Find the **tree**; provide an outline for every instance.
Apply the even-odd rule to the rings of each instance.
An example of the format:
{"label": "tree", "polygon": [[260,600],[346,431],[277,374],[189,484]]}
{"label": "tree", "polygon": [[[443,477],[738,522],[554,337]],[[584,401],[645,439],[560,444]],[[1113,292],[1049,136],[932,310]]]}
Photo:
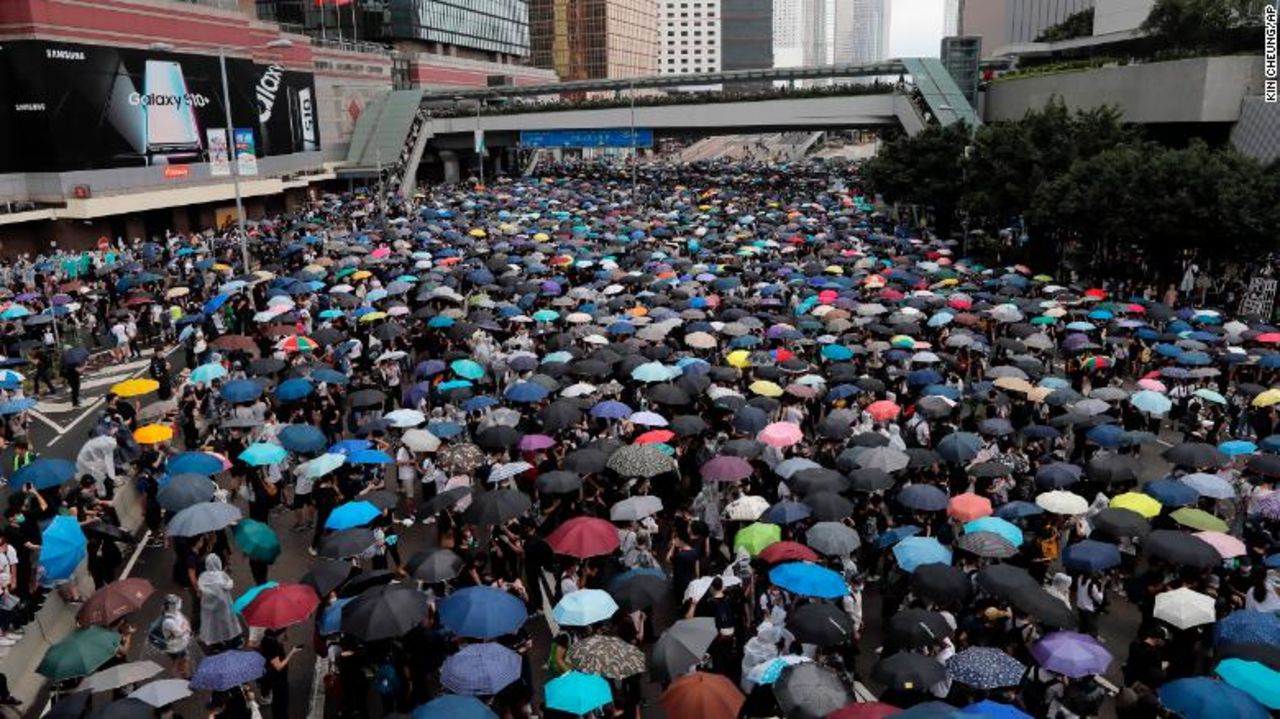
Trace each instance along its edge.
{"label": "tree", "polygon": [[939,234],[948,234],[963,190],[962,160],[969,137],[969,128],[960,122],[947,127],[931,126],[914,136],[900,138],[884,145],[876,156],[863,165],[863,174],[869,190],[882,194],[888,201],[923,205],[933,209]]}
{"label": "tree", "polygon": [[[1228,51],[1250,41],[1261,30],[1264,0],[1156,0],[1141,29],[1157,40],[1165,49],[1195,53]],[[1256,48],[1258,44],[1254,43],[1249,47]]]}
{"label": "tree", "polygon": [[1090,8],[1071,14],[1057,24],[1047,27],[1035,38],[1035,42],[1051,42],[1090,36],[1093,32],[1094,8]]}

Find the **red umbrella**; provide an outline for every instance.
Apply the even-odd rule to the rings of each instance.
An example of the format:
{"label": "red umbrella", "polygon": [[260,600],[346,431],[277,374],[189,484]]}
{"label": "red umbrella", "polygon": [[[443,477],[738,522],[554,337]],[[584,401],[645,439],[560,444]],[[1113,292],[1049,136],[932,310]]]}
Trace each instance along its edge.
{"label": "red umbrella", "polygon": [[791,541],[778,541],[768,546],[757,555],[765,561],[771,564],[787,561],[804,561],[819,562],[819,556],[807,546]]}
{"label": "red umbrella", "polygon": [[96,625],[108,625],[125,616],[140,609],[147,599],[154,592],[154,588],[149,581],[141,578],[126,578],[106,585],[94,593],[81,607],[77,615],[78,623],[83,626]]}
{"label": "red umbrella", "polygon": [[879,400],[867,406],[866,410],[875,422],[885,422],[897,417],[900,411],[899,405],[887,400]]}
{"label": "red umbrella", "polygon": [[635,439],[634,444],[658,444],[667,442],[676,436],[673,431],[662,429],[647,431]]}
{"label": "red umbrella", "polygon": [[556,553],[581,558],[585,558],[610,554],[620,546],[616,527],[606,520],[590,517],[576,517],[565,522],[547,537],[547,541]]}
{"label": "red umbrella", "polygon": [[283,584],[276,587],[264,590],[247,605],[241,614],[250,626],[272,629],[281,629],[305,620],[318,608],[319,598],[312,586],[304,584]]}
{"label": "red umbrella", "polygon": [[825,719],[884,719],[901,713],[903,710],[888,704],[880,702],[863,702],[850,704],[828,715]]}

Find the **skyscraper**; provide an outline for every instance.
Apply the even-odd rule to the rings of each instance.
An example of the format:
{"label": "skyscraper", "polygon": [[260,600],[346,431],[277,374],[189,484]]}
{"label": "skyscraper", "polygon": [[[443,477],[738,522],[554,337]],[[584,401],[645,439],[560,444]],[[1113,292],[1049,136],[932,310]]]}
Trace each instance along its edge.
{"label": "skyscraper", "polygon": [[660,49],[658,32],[659,16],[659,0],[529,0],[529,18],[531,61],[535,66],[554,70],[562,80],[575,80],[638,77],[657,74]]}
{"label": "skyscraper", "polygon": [[773,67],[796,67],[829,64],[831,60],[827,0],[773,0]]}
{"label": "skyscraper", "polygon": [[773,0],[720,0],[721,68],[727,71],[753,69],[765,69],[773,67]]}
{"label": "skyscraper", "polygon": [[855,64],[881,61],[887,56],[890,15],[889,0],[837,0],[834,4],[833,23],[833,62],[838,65]]}
{"label": "skyscraper", "polygon": [[962,0],[944,0],[944,9],[943,36],[951,36],[960,34],[961,8]]}
{"label": "skyscraper", "polygon": [[683,75],[693,73],[718,72],[721,68],[723,28],[721,21],[721,0],[661,0],[660,42],[659,73],[666,75]]}

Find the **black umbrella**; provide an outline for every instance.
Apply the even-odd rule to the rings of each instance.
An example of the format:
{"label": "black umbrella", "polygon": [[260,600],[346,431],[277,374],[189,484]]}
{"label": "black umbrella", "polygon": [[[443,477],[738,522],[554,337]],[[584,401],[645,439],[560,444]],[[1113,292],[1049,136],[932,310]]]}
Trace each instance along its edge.
{"label": "black umbrella", "polygon": [[401,637],[420,624],[427,614],[429,606],[429,599],[426,594],[412,587],[401,584],[390,584],[369,589],[343,607],[341,625],[342,633],[354,636],[364,641],[373,641]]}
{"label": "black umbrella", "polygon": [[1222,559],[1217,550],[1207,543],[1190,534],[1174,530],[1154,530],[1143,541],[1146,552],[1151,556],[1163,559],[1174,564],[1200,569],[1211,569],[1221,564]]}
{"label": "black umbrella", "polygon": [[477,433],[475,442],[479,447],[489,450],[505,450],[515,446],[520,441],[522,434],[513,428],[501,425],[497,425],[484,428]]}
{"label": "black umbrella", "polygon": [[655,575],[645,573],[621,577],[621,581],[613,580],[607,590],[621,608],[630,611],[642,610],[652,607],[662,600],[671,590],[670,584],[663,578]]}
{"label": "black umbrella", "polygon": [[700,617],[678,621],[666,630],[662,634],[654,645],[649,661],[650,674],[657,680],[668,681],[687,673],[689,669],[702,661],[715,638],[719,635],[713,618]]}
{"label": "black umbrella", "polygon": [[583,414],[579,404],[573,400],[561,399],[550,404],[539,411],[538,417],[543,429],[549,432],[556,432],[567,429],[581,421]]}
{"label": "black umbrella", "polygon": [[673,384],[658,384],[646,390],[645,395],[649,400],[658,404],[669,406],[682,406],[690,404],[692,400],[686,391]]}
{"label": "black umbrella", "polygon": [[852,471],[848,476],[851,489],[858,492],[870,492],[887,490],[894,486],[895,481],[892,475],[882,469],[870,468],[860,468]]}
{"label": "black umbrella", "polygon": [[1280,477],[1280,455],[1259,453],[1249,456],[1246,462],[1246,467],[1253,472],[1270,477]]}
{"label": "black umbrella", "polygon": [[90,719],[149,719],[155,715],[155,708],[139,699],[125,698],[116,700],[101,706],[92,711],[89,716]]}
{"label": "black umbrella", "polygon": [[407,567],[414,578],[428,583],[436,583],[451,580],[460,574],[465,564],[460,556],[448,549],[435,549],[417,554],[410,558]]}
{"label": "black umbrella", "polygon": [[955,541],[956,546],[977,556],[987,558],[1008,558],[1017,554],[1019,549],[1002,536],[990,531],[979,531],[964,534]]}
{"label": "black umbrella", "polygon": [[1170,448],[1163,453],[1164,458],[1171,463],[1179,466],[1196,469],[1217,468],[1224,466],[1229,463],[1230,459],[1214,445],[1200,442],[1185,442]]}
{"label": "black umbrella", "polygon": [[354,597],[373,587],[387,584],[398,578],[397,574],[389,570],[375,570],[373,571],[359,571],[348,579],[339,590],[339,597]]}
{"label": "black umbrella", "polygon": [[347,559],[358,555],[373,547],[376,542],[374,532],[368,528],[360,527],[354,527],[336,532],[321,539],[318,550],[318,554],[323,557],[333,559]]}
{"label": "black umbrella", "polygon": [[521,516],[531,508],[532,504],[528,496],[517,490],[511,489],[488,491],[474,497],[471,505],[464,514],[464,521],[472,524],[492,526],[505,523],[511,519]]}
{"label": "black umbrella", "polygon": [[856,627],[846,612],[832,604],[820,603],[807,603],[789,613],[786,620],[786,627],[796,639],[803,643],[813,644],[822,647],[836,646],[854,637]]}
{"label": "black umbrella", "polygon": [[338,344],[346,340],[346,335],[341,331],[331,327],[326,327],[317,330],[309,335],[313,339],[319,343],[326,346]]}
{"label": "black umbrella", "polygon": [[1039,588],[1039,583],[1023,568],[1006,564],[995,564],[982,568],[977,574],[976,580],[979,587],[984,591],[994,596],[1007,599],[1013,594],[1022,589],[1030,587]]}
{"label": "black umbrella", "polygon": [[854,698],[842,679],[830,668],[811,662],[806,662],[785,667],[774,686],[774,694],[785,716],[791,719],[821,719],[852,702]]}
{"label": "black umbrella", "polygon": [[598,449],[582,448],[569,453],[563,461],[563,468],[584,475],[602,472],[606,466],[609,454]]}
{"label": "black umbrella", "polygon": [[1089,462],[1086,470],[1089,478],[1096,482],[1109,483],[1136,482],[1139,469],[1137,458],[1130,455],[1109,455],[1097,456]]}
{"label": "black umbrella", "polygon": [[965,572],[957,567],[939,563],[918,565],[911,575],[910,587],[913,593],[922,598],[943,606],[952,607],[965,605],[972,591],[972,584]]}
{"label": "black umbrella", "polygon": [[797,472],[791,477],[788,483],[793,490],[803,495],[821,492],[841,492],[849,487],[849,481],[837,471],[823,467],[812,467]]}
{"label": "black umbrella", "polygon": [[680,415],[671,419],[668,429],[674,432],[680,437],[688,437],[700,434],[708,429],[708,426],[702,418],[695,415]]}
{"label": "black umbrella", "polygon": [[455,487],[438,493],[420,507],[418,513],[420,517],[433,517],[442,511],[451,507],[472,493],[471,487]]}
{"label": "black umbrella", "polygon": [[319,596],[324,597],[331,593],[344,583],[352,573],[353,568],[350,562],[343,560],[326,559],[322,558],[314,562],[309,570],[301,579],[301,583],[308,584],[314,588]]}
{"label": "black umbrella", "polygon": [[1050,594],[1043,588],[1038,585],[1034,587],[1024,587],[1016,590],[1009,597],[1010,603],[1020,611],[1027,614],[1040,623],[1055,629],[1073,629],[1076,625],[1076,617],[1072,609],[1059,599]]}
{"label": "black umbrella", "polygon": [[1090,519],[1093,529],[1115,539],[1139,537],[1145,537],[1150,531],[1150,526],[1148,520],[1136,512],[1123,508],[1112,508],[1108,507],[1101,510]]}
{"label": "black umbrella", "polygon": [[854,504],[842,496],[832,491],[818,491],[804,495],[804,504],[808,505],[813,511],[812,515],[816,521],[839,521],[851,516],[855,508]]}
{"label": "black umbrella", "polygon": [[178,512],[190,506],[212,500],[217,488],[213,481],[207,477],[196,474],[186,473],[173,476],[167,485],[160,489],[157,494],[157,500],[162,507],[170,512]]}
{"label": "black umbrella", "polygon": [[119,526],[98,520],[90,523],[84,526],[83,530],[86,535],[110,541],[114,541],[128,543],[132,544],[137,542],[137,538]]}
{"label": "black umbrella", "polygon": [[878,662],[872,669],[872,679],[886,686],[889,690],[904,691],[925,692],[946,678],[944,667],[933,658],[912,652],[899,652]]}
{"label": "black umbrella", "polygon": [[940,613],[922,609],[911,608],[898,611],[889,621],[887,629],[887,642],[901,648],[920,648],[929,646],[939,642],[953,633],[952,627]]}
{"label": "black umbrella", "polygon": [[386,399],[386,395],[378,390],[367,389],[354,392],[349,396],[350,406],[355,409],[359,409],[373,407],[382,405]]}
{"label": "black umbrella", "polygon": [[582,478],[575,473],[566,471],[553,471],[541,474],[537,477],[536,484],[539,491],[546,494],[561,495],[574,493],[582,489]]}
{"label": "black umbrella", "polygon": [[272,357],[256,359],[250,362],[248,370],[250,374],[260,376],[272,375],[282,370],[287,366],[284,360]]}
{"label": "black umbrella", "polygon": [[747,459],[753,459],[759,456],[763,449],[764,445],[754,439],[742,438],[738,438],[726,442],[720,451],[721,454],[737,456]]}
{"label": "black umbrella", "polygon": [[82,347],[74,347],[63,351],[61,359],[63,366],[79,366],[85,364],[89,358],[90,354],[88,350]]}

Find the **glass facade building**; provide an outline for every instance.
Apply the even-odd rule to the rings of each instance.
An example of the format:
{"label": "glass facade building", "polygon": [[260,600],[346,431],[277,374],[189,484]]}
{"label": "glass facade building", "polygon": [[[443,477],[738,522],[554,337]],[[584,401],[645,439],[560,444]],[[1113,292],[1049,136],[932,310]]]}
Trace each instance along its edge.
{"label": "glass facade building", "polygon": [[390,35],[396,39],[412,39],[516,56],[526,56],[530,53],[529,14],[528,0],[392,0],[390,4]]}
{"label": "glass facade building", "polygon": [[649,76],[658,74],[659,44],[659,0],[529,0],[530,61],[537,67],[554,70],[562,80],[579,80]]}

